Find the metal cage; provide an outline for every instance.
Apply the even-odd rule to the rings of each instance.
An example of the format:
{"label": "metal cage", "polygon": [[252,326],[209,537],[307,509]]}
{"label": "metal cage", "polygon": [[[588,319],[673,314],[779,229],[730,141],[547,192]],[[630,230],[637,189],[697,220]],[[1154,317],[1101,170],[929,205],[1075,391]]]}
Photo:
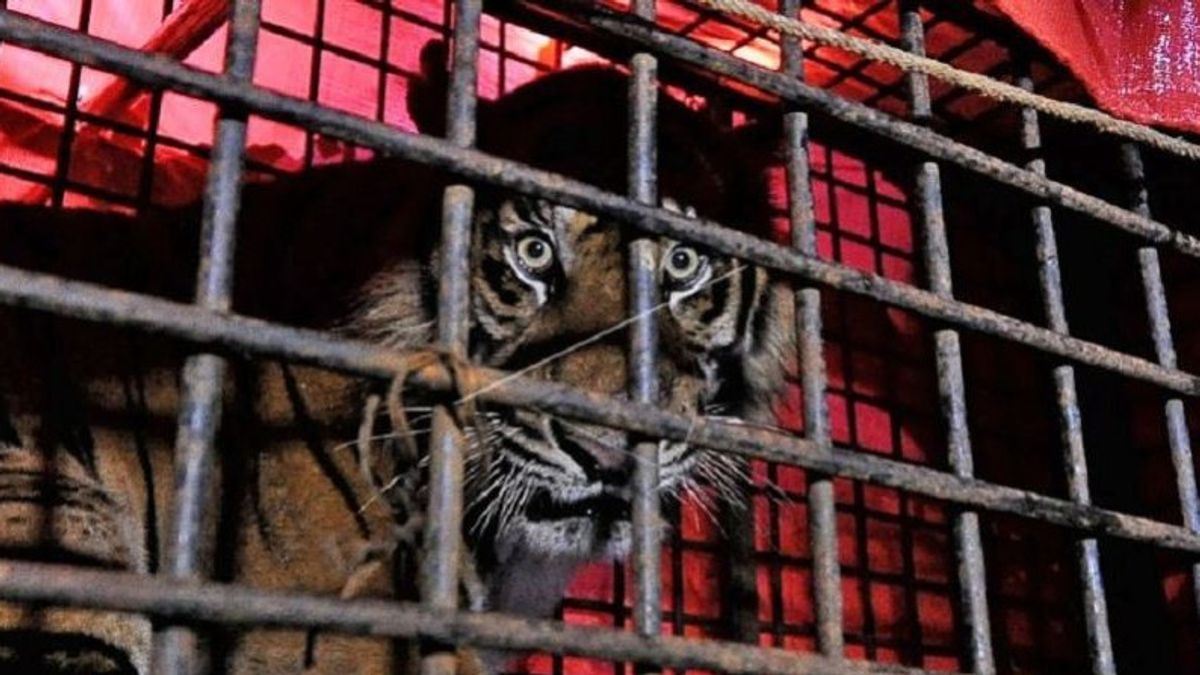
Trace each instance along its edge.
{"label": "metal cage", "polygon": [[[204,199],[202,268],[194,304],[187,305],[0,266],[0,300],[8,305],[166,334],[201,350],[187,362],[178,452],[184,467],[174,502],[173,554],[155,578],[26,562],[0,564],[0,598],[145,613],[171,626],[161,634],[161,672],[184,672],[192,660],[189,632],[200,624],[289,627],[525,650],[567,655],[641,664],[638,668],[691,668],[733,673],[942,672],[946,667],[981,674],[1022,669],[996,624],[999,609],[1013,604],[984,572],[989,560],[1015,556],[982,522],[1053,527],[1042,541],[1052,541],[1073,559],[1070,606],[1087,654],[1029,667],[1114,673],[1119,662],[1109,623],[1137,621],[1109,611],[1103,567],[1125,542],[1177,555],[1200,595],[1200,514],[1185,407],[1200,393],[1200,377],[1178,365],[1159,255],[1182,259],[1200,255],[1200,241],[1152,217],[1141,150],[1128,142],[1108,162],[1119,181],[1107,201],[1047,176],[1038,114],[931,87],[925,75],[879,72],[869,63],[783,37],[778,70],[739,59],[737,49],[775,34],[701,9],[682,27],[664,28],[652,0],[636,0],[628,9],[596,3],[496,2],[486,8],[496,16],[628,63],[632,75],[629,194],[616,194],[474,150],[476,89],[480,51],[504,52],[503,44],[481,47],[482,0],[458,0],[440,28],[454,27],[446,138],[405,133],[384,123],[255,86],[251,82],[258,36],[273,31],[337,52],[337,46],[261,22],[259,0],[233,0],[224,73],[210,73],[27,16],[0,8],[0,40],[72,62],[72,93],[63,115],[67,156],[76,123],[105,121],[75,105],[81,68],[108,70],[154,92],[179,92],[220,106]],[[780,548],[781,506],[765,503],[767,546],[746,553],[764,572],[772,608],[745,637],[774,647],[686,636],[708,619],[689,615],[679,578],[682,555],[713,548],[672,534],[673,610],[664,616],[653,443],[643,443],[635,482],[632,632],[624,631],[624,601],[567,601],[564,611],[615,613],[613,630],[464,612],[458,608],[459,531],[462,506],[460,431],[446,408],[435,417],[422,604],[348,601],[195,581],[199,514],[203,507],[226,352],[250,353],[386,381],[409,369],[404,353],[229,313],[234,225],[244,170],[270,171],[244,156],[250,116],[302,127],[310,163],[315,134],[445,170],[465,182],[447,189],[443,209],[444,279],[439,294],[438,343],[451,354],[465,355],[468,290],[464,284],[474,184],[498,186],[614,217],[641,232],[694,242],[784,274],[795,281],[801,371],[796,403],[805,422],[800,435],[687,418],[654,407],[655,336],[649,318],[633,323],[634,387],[628,402],[471,366],[478,398],[626,429],[647,438],[689,439],[707,447],[764,461],[772,479],[797,466],[808,546],[795,560]],[[702,89],[741,114],[779,119],[790,248],[657,208],[653,141],[659,80]],[[893,429],[890,453],[866,452],[830,425],[826,393],[841,386],[844,405],[858,409],[848,374],[832,385],[826,367],[829,335],[849,343],[858,306],[895,309],[931,328],[920,360],[934,370],[927,416],[948,449],[946,462],[909,462]],[[1141,386],[1169,448],[1180,520],[1092,504],[1082,421],[1103,411],[1082,410],[1075,380],[1096,374]],[[888,277],[877,252],[873,270],[863,271],[817,251],[838,214],[817,214],[812,186],[860,191],[886,203],[872,170],[861,186],[839,186],[830,166],[845,131],[884,141],[916,185],[895,207],[910,209],[922,242],[904,263],[926,274],[921,284]],[[964,360],[1013,349],[1038,360],[1042,411],[1054,426],[1043,428],[1040,448],[1058,456],[1062,486],[1018,487],[976,477],[968,410]],[[882,1],[858,16],[842,16],[819,1],[805,7],[847,30],[922,53],[925,32],[946,23],[967,27],[967,39],[937,58],[953,64],[989,39],[1003,43],[1010,57],[987,70],[1032,90],[1074,93],[1066,75],[1012,30],[955,2]],[[1014,212],[1035,256],[1023,283],[1035,299],[1004,313],[986,306],[1010,290],[971,291],[971,303],[955,295],[946,216],[961,185],[977,194],[1021,195]],[[1122,254],[1139,282],[1152,349],[1118,349],[1092,331],[1084,338],[1070,333],[1056,241],[1085,246],[1102,230],[1121,232]],[[906,544],[897,582],[912,615],[931,582],[916,581],[912,539],[930,537],[954,557],[953,573],[935,585],[955,615],[954,641],[922,648],[920,619],[910,617],[912,651],[873,635],[867,616],[855,631],[845,627],[843,603],[871,604],[869,584],[891,582],[871,570],[867,530],[878,525]],[[781,576],[800,564],[811,587],[811,615],[799,629],[784,616]],[[444,365],[434,363],[410,373],[414,386],[452,392],[460,380]],[[692,38],[707,22],[724,22],[743,31],[742,41],[720,48]],[[629,271],[634,312],[654,305],[654,270]],[[965,142],[977,129],[1006,119],[1014,137],[985,151]],[[65,155],[46,184],[58,206],[67,192],[97,190],[71,181]],[[901,501],[895,514],[868,512],[863,493],[881,487]],[[454,653],[432,648],[424,672],[454,673]],[[839,554],[839,527],[854,529],[855,565]],[[823,88],[804,83],[805,62],[834,75]],[[895,17],[896,34],[878,33],[869,20],[886,12]],[[826,146],[826,157],[810,156],[809,119]],[[922,503],[945,515],[922,525],[912,514]],[[838,93],[851,84],[874,90],[860,102]],[[799,17],[800,0],[781,0],[779,12]],[[369,2],[387,19],[404,13],[391,4]],[[36,182],[46,178],[6,168],[5,174]],[[1091,134],[1051,127],[1065,137],[1091,139]],[[389,74],[386,59],[363,63]],[[882,241],[877,222],[866,240]]]}

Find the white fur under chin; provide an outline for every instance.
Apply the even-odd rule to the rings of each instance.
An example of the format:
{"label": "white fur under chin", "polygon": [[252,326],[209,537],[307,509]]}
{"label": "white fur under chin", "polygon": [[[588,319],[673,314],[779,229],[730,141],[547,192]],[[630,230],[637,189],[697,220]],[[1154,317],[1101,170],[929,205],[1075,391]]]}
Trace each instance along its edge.
{"label": "white fur under chin", "polygon": [[[551,617],[578,569],[584,564],[599,560],[623,558],[629,554],[632,527],[628,521],[618,521],[610,525],[610,532],[601,539],[595,531],[598,524],[585,516],[549,522],[532,522],[521,519],[511,525],[499,549],[498,565],[487,581],[487,606],[478,609],[541,618]],[[480,657],[486,673],[499,673],[518,653],[482,649]]]}
{"label": "white fur under chin", "polygon": [[[574,561],[578,564],[601,559],[619,559],[628,555],[631,545],[631,524],[624,520],[607,523],[598,522],[592,518],[582,516],[551,521],[529,521],[519,517],[513,522],[497,547],[500,560],[510,558],[516,550],[532,556],[547,558],[561,558]],[[608,532],[598,532],[600,525],[607,526]]]}

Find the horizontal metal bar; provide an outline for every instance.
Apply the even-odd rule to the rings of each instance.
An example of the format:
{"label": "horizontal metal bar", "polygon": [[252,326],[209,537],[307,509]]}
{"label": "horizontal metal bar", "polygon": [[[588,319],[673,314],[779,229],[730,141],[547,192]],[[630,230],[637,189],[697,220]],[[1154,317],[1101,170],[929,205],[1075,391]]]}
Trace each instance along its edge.
{"label": "horizontal metal bar", "polygon": [[928,671],[888,664],[831,660],[816,655],[721,641],[669,636],[644,636],[617,630],[573,625],[501,614],[477,613],[427,608],[417,604],[376,600],[342,600],[335,597],[266,590],[246,586],[211,583],[183,583],[128,573],[93,570],[69,566],[19,562],[0,562],[0,598],[11,601],[55,604],[140,613],[180,623],[216,623],[245,627],[309,628],[366,636],[423,639],[505,650],[530,650],[626,661],[651,662],[682,669],[699,669],[750,675],[934,675]]}
{"label": "horizontal metal bar", "polygon": [[161,86],[224,104],[240,104],[264,117],[305,126],[309,129],[453,172],[469,179],[540,196],[619,219],[639,229],[694,243],[775,270],[910,310],[916,313],[1009,340],[1076,362],[1123,374],[1189,396],[1200,396],[1200,377],[1029,324],[984,308],[944,299],[923,290],[799,254],[789,249],[701,219],[692,219],[661,209],[650,207],[579,182],[470,149],[459,148],[438,139],[405,133],[377,122],[326,108],[304,100],[241,84],[167,59],[149,55],[0,9],[0,38],[15,44],[129,76],[151,86]]}
{"label": "horizontal metal bar", "polygon": [[600,7],[576,1],[569,4],[593,28],[611,36],[625,39],[661,56],[667,56],[720,75],[724,75],[791,102],[805,105],[810,112],[819,112],[930,156],[959,166],[992,181],[1010,186],[1048,203],[1078,212],[1153,242],[1163,244],[1192,257],[1200,257],[1200,239],[1061,183],[1051,180],[923,127],[896,118],[886,113],[751,63],[732,55]]}
{"label": "horizontal metal bar", "polygon": [[617,400],[550,381],[540,381],[482,367],[464,366],[456,379],[443,364],[431,364],[413,371],[412,354],[358,341],[335,338],[325,334],[207,310],[155,298],[0,266],[0,303],[168,335],[209,348],[220,347],[307,363],[358,375],[386,379],[411,371],[414,386],[445,392],[463,380],[475,383],[478,400],[543,411],[575,419],[775,462],[791,464],[821,472],[899,489],[958,504],[1017,515],[1090,533],[1127,539],[1191,553],[1200,553],[1200,535],[1182,527],[1071,502],[846,449],[831,453],[829,447],[784,433],[671,413],[648,405]]}

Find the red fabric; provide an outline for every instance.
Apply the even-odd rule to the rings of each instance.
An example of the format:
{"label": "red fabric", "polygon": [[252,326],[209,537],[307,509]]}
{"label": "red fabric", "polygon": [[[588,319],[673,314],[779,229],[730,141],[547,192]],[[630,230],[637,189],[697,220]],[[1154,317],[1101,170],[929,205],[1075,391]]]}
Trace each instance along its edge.
{"label": "red fabric", "polygon": [[1200,132],[1200,8],[1194,0],[1037,0],[986,0],[1060,58],[1084,85],[1100,106],[1119,116],[1145,123],[1169,126],[1192,132]]}

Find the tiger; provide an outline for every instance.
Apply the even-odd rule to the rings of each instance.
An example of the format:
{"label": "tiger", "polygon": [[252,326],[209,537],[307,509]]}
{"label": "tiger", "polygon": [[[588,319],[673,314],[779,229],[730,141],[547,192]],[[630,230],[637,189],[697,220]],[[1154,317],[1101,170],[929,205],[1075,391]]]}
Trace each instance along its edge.
{"label": "tiger", "polygon": [[[215,581],[358,598],[419,599],[415,569],[421,545],[429,430],[425,408],[440,400],[401,385],[399,397],[409,423],[400,426],[382,401],[390,388],[317,368],[250,359],[231,352],[217,449],[217,477],[206,524],[203,575]],[[186,347],[165,338],[8,308],[0,310],[0,557],[87,565],[150,574],[159,570],[168,546],[174,436]],[[456,178],[399,158],[382,157],[244,186],[239,225],[234,308],[239,313],[403,349],[422,349],[436,341],[440,196]],[[634,438],[625,432],[544,413],[479,403],[466,430],[463,539],[467,552],[461,603],[469,609],[550,618],[579,566],[629,554]],[[628,251],[638,232],[604,215],[483,184],[475,186],[470,254],[469,361],[627,400]],[[770,271],[681,241],[655,236],[653,268],[662,294],[650,317],[661,335],[657,374],[663,408],[687,416],[769,420],[793,342],[789,288]],[[198,208],[135,215],[0,204],[0,263],[187,302],[195,276]],[[548,74],[480,107],[478,143],[481,150],[615,192],[625,192],[628,75],[611,66],[585,66]],[[711,118],[661,89],[658,95],[658,205],[686,217],[710,219],[762,236],[770,235],[761,170]],[[144,617],[109,612],[0,604],[0,666],[7,672],[148,674],[155,625]],[[307,631],[211,629],[202,634],[203,652],[214,671],[241,674],[410,672],[419,652],[409,643]],[[749,478],[741,461],[687,442],[658,443],[661,496],[668,514],[684,498],[737,501]],[[500,673],[514,654],[462,648],[460,673]],[[437,105],[434,113],[417,124],[437,126]]]}

